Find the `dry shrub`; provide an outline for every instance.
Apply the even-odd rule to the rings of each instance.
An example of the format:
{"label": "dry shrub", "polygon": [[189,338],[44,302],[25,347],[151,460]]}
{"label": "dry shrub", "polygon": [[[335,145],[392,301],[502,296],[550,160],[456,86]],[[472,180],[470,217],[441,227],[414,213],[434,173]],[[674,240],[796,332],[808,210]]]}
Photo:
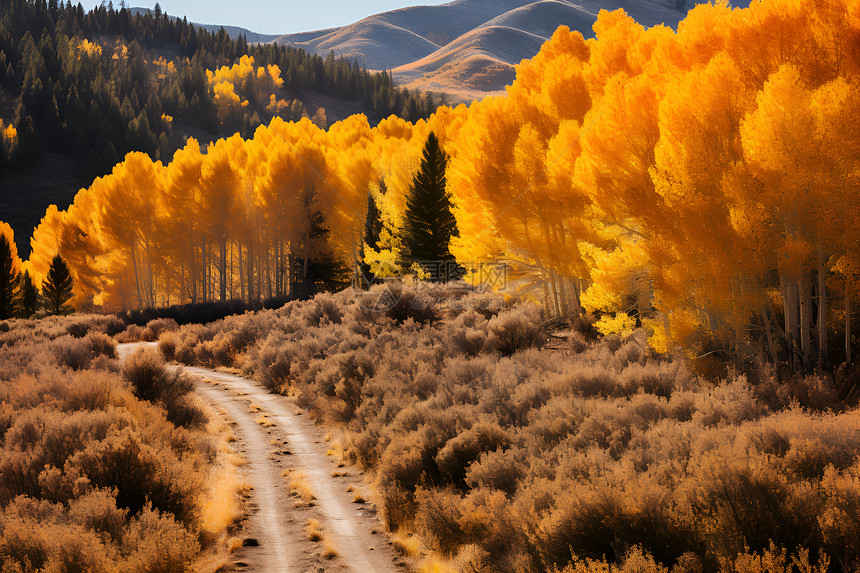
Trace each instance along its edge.
{"label": "dry shrub", "polygon": [[68,336],[55,340],[53,344],[53,349],[57,362],[62,365],[74,370],[80,370],[88,367],[92,359],[89,346],[83,339]]}
{"label": "dry shrub", "polygon": [[499,314],[490,320],[488,324],[490,335],[488,342],[490,347],[504,355],[510,355],[522,349],[543,344],[544,338],[540,308],[533,304],[526,304]]}
{"label": "dry shrub", "polygon": [[435,460],[441,474],[456,485],[464,484],[467,468],[483,454],[487,452],[492,452],[510,445],[510,438],[504,430],[495,424],[481,422],[448,441],[436,456]]}
{"label": "dry shrub", "polygon": [[[566,571],[661,571],[711,573],[741,569],[769,550],[771,540],[786,552],[787,563],[807,549],[811,565],[824,555],[832,556],[830,571],[851,571],[860,568],[860,432],[854,411],[840,411],[832,381],[824,376],[805,376],[782,383],[764,369],[752,378],[735,372],[714,381],[696,378],[684,360],[657,356],[648,348],[646,332],[595,339],[588,316],[575,326],[574,340],[562,352],[542,348],[544,337],[539,309],[529,305],[474,305],[485,294],[458,293],[446,286],[378,285],[358,302],[344,293],[227,319],[205,327],[182,327],[171,343],[179,360],[201,365],[226,359],[275,391],[288,391],[320,420],[343,427],[345,458],[372,473],[382,519],[391,531],[416,531],[423,541],[466,570],[509,572]],[[388,292],[401,306],[377,305]],[[433,317],[414,314],[432,308]]]}
{"label": "dry shrub", "polygon": [[399,293],[385,293],[383,303],[388,307],[386,315],[398,324],[411,320],[418,324],[437,321],[440,317],[440,313],[436,305],[437,300],[432,294],[419,292],[412,290],[404,290]]}
{"label": "dry shrub", "polygon": [[121,343],[142,342],[150,342],[155,340],[155,339],[152,333],[148,328],[133,324],[131,324],[122,332],[116,336],[116,340]]}
{"label": "dry shrub", "polygon": [[169,362],[174,361],[176,357],[177,335],[171,331],[160,336],[158,343],[158,348],[165,360]]}
{"label": "dry shrub", "polygon": [[103,316],[99,315],[92,315],[88,316],[76,316],[69,319],[70,323],[66,327],[66,332],[76,338],[82,338],[91,333],[101,333],[111,337],[121,333],[126,329],[126,324],[120,319],[114,315]]}
{"label": "dry shrub", "polygon": [[179,326],[173,318],[159,318],[151,321],[146,324],[146,329],[148,329],[152,337],[157,340],[161,335],[167,332],[175,332],[179,330]]}
{"label": "dry shrub", "polygon": [[91,354],[95,356],[104,356],[108,358],[116,358],[116,343],[112,338],[105,334],[96,332],[87,335],[86,340],[89,345]]}
{"label": "dry shrub", "polygon": [[178,369],[172,369],[167,366],[157,351],[150,348],[141,348],[127,358],[123,367],[123,375],[130,383],[136,395],[141,399],[162,404],[167,412],[167,418],[176,425],[189,427],[204,425],[207,419],[204,413],[194,405],[188,396],[194,388],[194,382]]}
{"label": "dry shrub", "polygon": [[[180,428],[166,419],[163,408],[139,399],[119,374],[114,343],[107,333],[113,321],[98,317],[54,317],[42,320],[14,321],[0,337],[0,373],[4,381],[0,390],[0,571],[191,571],[201,547],[201,506],[208,494],[203,485],[215,454],[210,436],[198,428]],[[138,365],[135,378],[141,388],[145,386],[141,373],[147,369]],[[159,375],[157,367],[148,370]]]}

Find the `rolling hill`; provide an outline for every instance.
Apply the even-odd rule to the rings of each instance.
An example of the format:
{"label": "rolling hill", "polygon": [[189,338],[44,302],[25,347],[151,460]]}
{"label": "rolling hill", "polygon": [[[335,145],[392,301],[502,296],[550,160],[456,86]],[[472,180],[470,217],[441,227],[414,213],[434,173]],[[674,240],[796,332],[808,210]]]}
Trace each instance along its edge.
{"label": "rolling hill", "polygon": [[[542,44],[560,25],[566,25],[588,37],[593,35],[592,26],[600,10],[621,8],[645,26],[664,24],[674,27],[686,15],[685,0],[542,0],[535,2],[527,0],[456,0],[439,6],[415,6],[378,14],[344,27],[281,36],[274,42],[294,46],[323,55],[330,53],[352,59],[371,69],[392,70],[397,83],[408,88],[444,92],[456,101],[476,99],[501,90],[512,81],[518,62],[536,55]],[[750,0],[741,0],[735,4],[746,6]]]}

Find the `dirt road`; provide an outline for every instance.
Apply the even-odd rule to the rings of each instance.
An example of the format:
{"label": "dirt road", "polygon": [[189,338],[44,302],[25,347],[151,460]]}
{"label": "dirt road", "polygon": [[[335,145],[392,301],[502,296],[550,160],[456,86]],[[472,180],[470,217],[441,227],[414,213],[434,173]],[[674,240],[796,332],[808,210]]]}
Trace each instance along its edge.
{"label": "dirt road", "polygon": [[[248,463],[242,468],[243,476],[251,485],[248,516],[241,526],[240,534],[246,545],[233,554],[232,571],[291,572],[351,571],[365,573],[405,571],[405,564],[393,549],[372,505],[361,500],[362,482],[356,471],[341,467],[337,458],[326,454],[328,447],[321,430],[286,397],[271,394],[256,383],[240,376],[194,367],[182,367],[186,372],[197,377],[197,394],[230,420],[238,443],[237,449]],[[318,520],[323,539],[312,541],[306,532],[308,520]],[[124,358],[146,343],[119,345],[120,358]],[[304,500],[290,491],[291,479],[294,486],[302,483],[306,488]]]}

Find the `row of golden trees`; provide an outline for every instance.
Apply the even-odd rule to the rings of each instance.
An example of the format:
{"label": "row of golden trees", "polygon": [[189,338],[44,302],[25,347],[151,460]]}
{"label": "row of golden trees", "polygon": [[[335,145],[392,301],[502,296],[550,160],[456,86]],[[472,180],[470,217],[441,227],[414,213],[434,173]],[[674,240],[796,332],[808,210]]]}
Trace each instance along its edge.
{"label": "row of golden trees", "polygon": [[[451,109],[443,106],[429,121],[411,124],[392,117],[372,129],[363,117],[353,117],[323,131],[307,120],[288,124],[277,119],[246,141],[234,137],[201,150],[193,140],[166,166],[133,153],[108,176],[81,191],[68,211],[50,210],[32,238],[31,274],[40,278],[58,248],[76,274],[76,304],[118,308],[228,298],[254,299],[285,292],[296,260],[332,255],[352,265],[359,250],[368,192],[373,193],[386,223],[385,248],[368,256],[395,258],[407,190],[429,130],[436,131],[451,160],[448,176],[461,235],[452,250],[461,262],[503,261],[511,264],[510,285],[530,290],[555,315],[587,309],[604,315],[598,326],[608,332],[642,321],[654,331],[653,344],[666,349],[679,343],[701,353],[746,355],[764,347],[774,362],[808,367],[850,354],[852,292],[856,291],[860,244],[857,195],[860,152],[860,89],[860,0],[771,0],[735,10],[724,4],[698,6],[674,31],[665,27],[643,28],[621,11],[600,13],[592,40],[561,27],[533,60],[524,61],[506,95]],[[313,233],[313,220],[323,220],[329,234]]]}

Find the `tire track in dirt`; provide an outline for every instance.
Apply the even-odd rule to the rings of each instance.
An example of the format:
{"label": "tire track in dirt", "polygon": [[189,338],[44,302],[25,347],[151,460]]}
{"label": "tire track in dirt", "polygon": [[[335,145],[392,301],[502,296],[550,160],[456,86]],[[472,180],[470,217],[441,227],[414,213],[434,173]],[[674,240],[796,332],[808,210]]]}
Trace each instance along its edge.
{"label": "tire track in dirt", "polygon": [[[405,563],[395,552],[372,506],[367,503],[357,503],[347,490],[361,482],[347,477],[333,477],[338,462],[326,454],[326,444],[319,429],[286,397],[272,394],[251,380],[231,374],[195,367],[182,366],[183,370],[197,379],[197,394],[230,420],[242,455],[248,463],[242,468],[243,478],[251,484],[250,503],[252,508],[241,527],[241,537],[254,539],[259,544],[244,547],[234,554],[234,571],[289,572],[351,571],[356,573],[395,572],[405,571]],[[287,480],[283,475],[286,468],[305,473],[315,499],[311,507],[298,503],[290,494]],[[304,530],[305,523],[311,518],[319,520],[326,537],[337,551],[338,557],[327,559],[321,554],[319,545],[308,540]],[[141,346],[155,344],[137,343],[119,345],[120,358],[125,358]],[[356,477],[356,470],[348,470],[352,478]],[[262,415],[266,420],[265,424],[259,423]]]}

